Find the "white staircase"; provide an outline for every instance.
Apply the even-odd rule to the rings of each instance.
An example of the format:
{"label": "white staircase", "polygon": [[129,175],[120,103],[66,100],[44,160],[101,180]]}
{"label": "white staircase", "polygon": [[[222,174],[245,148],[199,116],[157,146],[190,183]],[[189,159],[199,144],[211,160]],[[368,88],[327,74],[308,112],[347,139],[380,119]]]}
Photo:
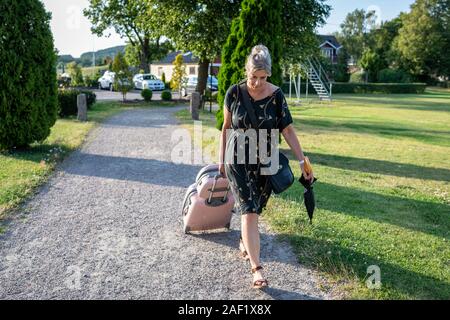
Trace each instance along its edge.
{"label": "white staircase", "polygon": [[305,70],[306,69],[309,80],[314,88],[319,97],[320,100],[326,100],[331,101],[332,97],[332,85],[322,66],[318,59],[312,58],[307,60],[307,65],[304,65]]}

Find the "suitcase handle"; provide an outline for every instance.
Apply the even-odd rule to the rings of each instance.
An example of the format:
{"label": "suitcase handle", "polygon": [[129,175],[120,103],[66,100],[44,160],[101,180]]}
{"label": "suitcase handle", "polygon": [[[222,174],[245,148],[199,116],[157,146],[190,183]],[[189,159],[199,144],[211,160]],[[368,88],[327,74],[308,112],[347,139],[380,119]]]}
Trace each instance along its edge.
{"label": "suitcase handle", "polygon": [[[212,197],[213,193],[218,192],[224,191],[222,190],[224,189],[216,190],[215,186],[216,188],[217,181],[219,178],[223,178],[223,175],[219,174],[217,175],[216,175],[214,179],[214,183],[212,189],[210,189],[210,194],[207,203],[210,204],[211,204]],[[222,202],[226,202],[227,200],[228,192],[229,194],[230,187],[228,186],[226,190],[226,193],[223,199],[222,198]]]}

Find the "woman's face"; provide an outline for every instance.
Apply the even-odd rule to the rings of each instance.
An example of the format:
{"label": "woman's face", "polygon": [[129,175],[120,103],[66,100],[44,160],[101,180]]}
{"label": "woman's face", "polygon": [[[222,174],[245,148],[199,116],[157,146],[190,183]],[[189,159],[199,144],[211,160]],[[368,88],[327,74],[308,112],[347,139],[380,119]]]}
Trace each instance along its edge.
{"label": "woman's face", "polygon": [[248,79],[247,84],[250,88],[254,90],[258,90],[263,89],[267,82],[268,75],[266,71],[262,70],[258,70],[252,72],[248,74]]}

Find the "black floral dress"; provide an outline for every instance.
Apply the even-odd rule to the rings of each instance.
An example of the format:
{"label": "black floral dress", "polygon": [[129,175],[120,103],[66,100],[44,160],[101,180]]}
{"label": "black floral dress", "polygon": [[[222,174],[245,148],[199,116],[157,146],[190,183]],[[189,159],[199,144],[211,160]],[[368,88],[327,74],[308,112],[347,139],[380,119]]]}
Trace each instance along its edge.
{"label": "black floral dress", "polygon": [[[224,105],[231,114],[231,134],[228,135],[226,144],[225,159],[234,159],[230,161],[225,160],[225,171],[230,183],[231,190],[237,202],[237,208],[240,214],[255,213],[260,214],[265,207],[272,192],[272,188],[268,176],[260,174],[261,165],[259,159],[259,155],[257,150],[257,161],[248,161],[249,153],[247,141],[245,147],[245,163],[241,163],[237,162],[237,152],[238,150],[237,137],[239,133],[236,129],[244,129],[240,131],[252,128],[251,121],[247,111],[245,107],[242,103],[241,93],[237,85],[233,85],[228,90],[225,97]],[[272,95],[260,100],[254,100],[250,98],[258,122],[257,135],[259,144],[259,129],[266,129],[268,145],[267,151],[270,157],[270,138],[272,129],[278,129],[280,134],[288,125],[292,123],[292,118],[288,108],[287,102],[281,89],[277,89]]]}

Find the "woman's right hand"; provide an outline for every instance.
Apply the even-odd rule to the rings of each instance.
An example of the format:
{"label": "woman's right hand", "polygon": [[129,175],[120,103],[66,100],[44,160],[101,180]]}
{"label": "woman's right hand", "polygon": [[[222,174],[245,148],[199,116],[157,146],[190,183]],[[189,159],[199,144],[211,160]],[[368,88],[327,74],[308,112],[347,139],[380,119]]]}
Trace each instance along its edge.
{"label": "woman's right hand", "polygon": [[219,171],[221,175],[225,178],[226,178],[225,166],[222,162],[220,165],[219,163]]}

